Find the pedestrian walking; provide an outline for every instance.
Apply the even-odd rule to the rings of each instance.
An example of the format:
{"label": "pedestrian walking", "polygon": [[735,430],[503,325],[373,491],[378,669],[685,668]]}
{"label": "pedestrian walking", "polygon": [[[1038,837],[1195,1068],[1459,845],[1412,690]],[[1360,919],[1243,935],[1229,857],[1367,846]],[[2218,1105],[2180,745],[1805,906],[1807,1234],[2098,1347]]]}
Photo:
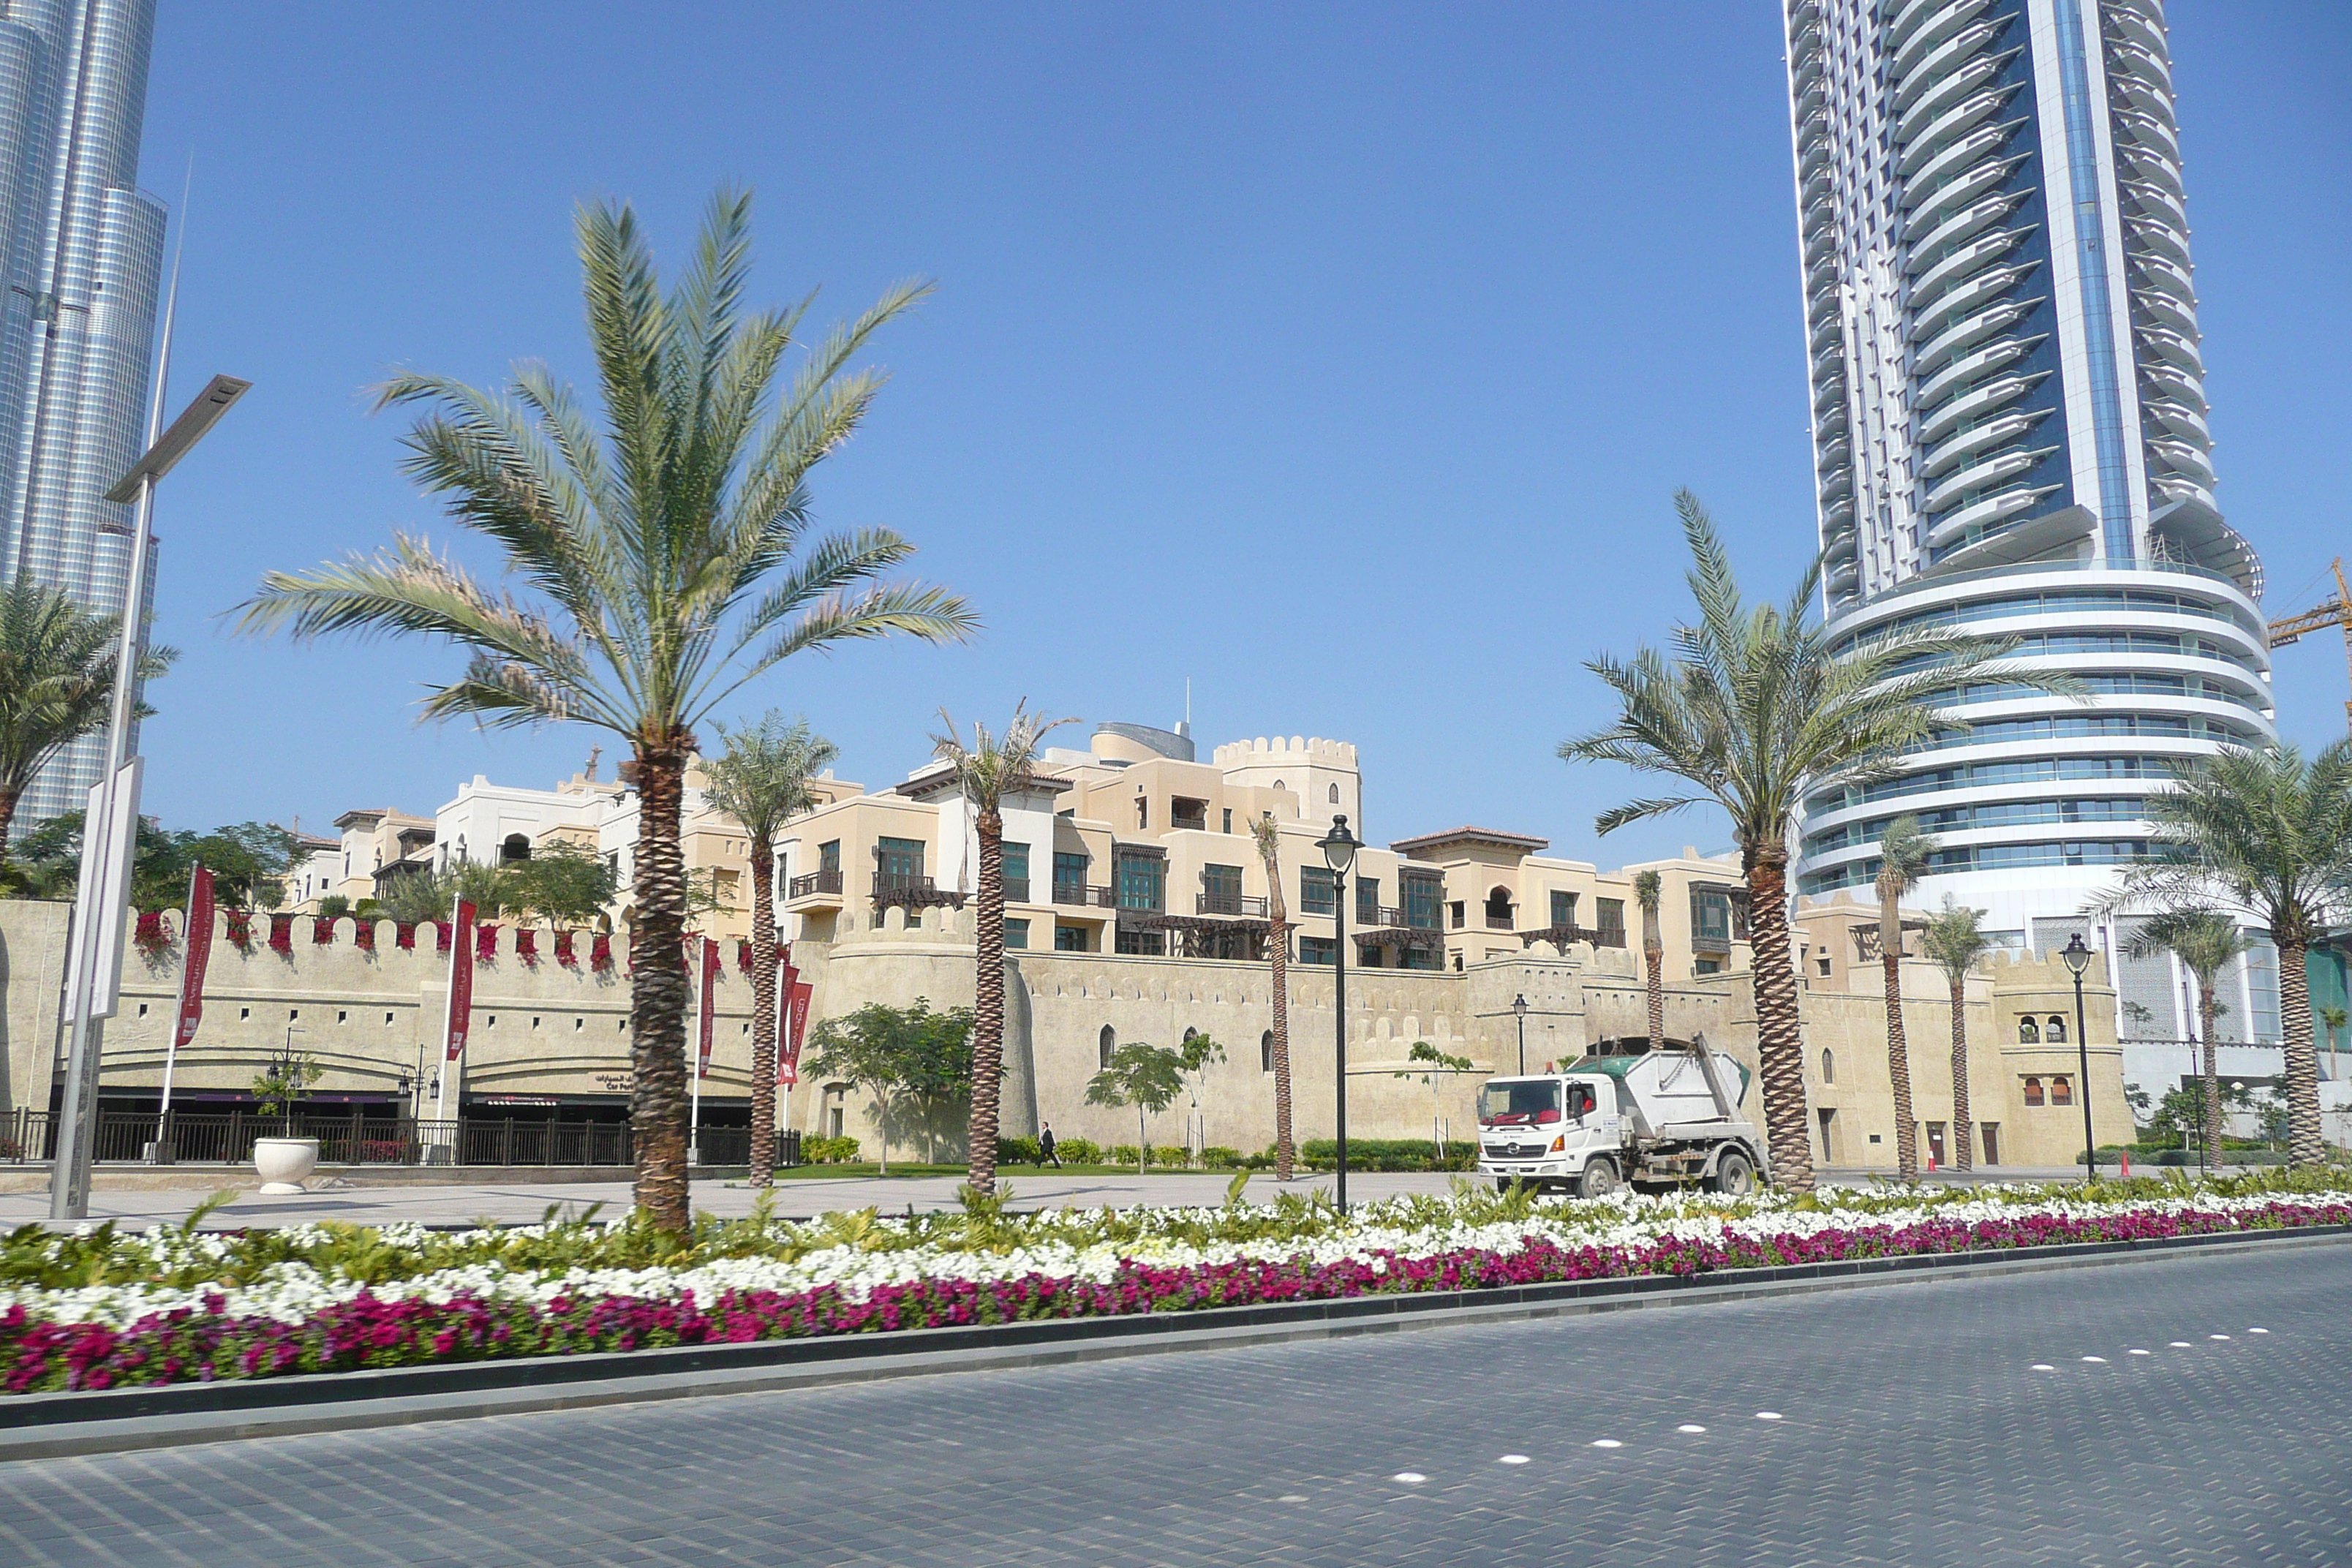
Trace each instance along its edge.
{"label": "pedestrian walking", "polygon": [[1049,1124],[1043,1124],[1038,1141],[1040,1154],[1040,1169],[1049,1163],[1058,1170],[1063,1165],[1056,1153],[1056,1139]]}

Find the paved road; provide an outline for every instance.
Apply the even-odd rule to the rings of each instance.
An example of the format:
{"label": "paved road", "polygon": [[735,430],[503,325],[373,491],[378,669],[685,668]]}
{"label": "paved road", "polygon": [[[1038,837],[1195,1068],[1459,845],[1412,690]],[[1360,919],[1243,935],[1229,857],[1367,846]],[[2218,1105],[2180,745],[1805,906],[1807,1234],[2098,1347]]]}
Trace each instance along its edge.
{"label": "paved road", "polygon": [[[282,1226],[332,1219],[369,1224],[403,1220],[458,1226],[484,1217],[505,1224],[538,1221],[551,1204],[575,1214],[601,1201],[608,1213],[625,1209],[631,1199],[627,1182],[467,1185],[434,1184],[331,1187],[291,1197],[242,1191],[208,1222],[212,1228]],[[1014,1172],[1004,1177],[1014,1192],[1014,1207],[1222,1204],[1231,1178],[1223,1173],[1067,1176]],[[875,1206],[892,1213],[954,1208],[961,1177],[792,1179],[775,1184],[775,1213],[789,1217]],[[98,1191],[91,1195],[90,1216],[136,1227],[181,1221],[206,1194],[198,1189],[158,1191]],[[1349,1183],[1351,1200],[1364,1200],[1407,1193],[1444,1194],[1453,1178],[1444,1173],[1353,1173]],[[756,1194],[741,1183],[702,1182],[692,1188],[696,1209],[726,1215],[749,1214]],[[46,1191],[0,1194],[0,1227],[47,1218]],[[1331,1191],[1331,1176],[1307,1177],[1283,1187],[1261,1172],[1246,1189],[1253,1202],[1265,1202],[1278,1192]],[[2059,1170],[2004,1168],[1979,1179],[2062,1180],[2072,1174]],[[1874,1178],[1864,1172],[1825,1172],[1829,1179],[1865,1184]]]}
{"label": "paved road", "polygon": [[2352,1563],[2352,1384],[2351,1244],[2311,1246],[1677,1310],[1268,1347],[0,1467],[0,1562],[33,1564],[2189,1564]]}

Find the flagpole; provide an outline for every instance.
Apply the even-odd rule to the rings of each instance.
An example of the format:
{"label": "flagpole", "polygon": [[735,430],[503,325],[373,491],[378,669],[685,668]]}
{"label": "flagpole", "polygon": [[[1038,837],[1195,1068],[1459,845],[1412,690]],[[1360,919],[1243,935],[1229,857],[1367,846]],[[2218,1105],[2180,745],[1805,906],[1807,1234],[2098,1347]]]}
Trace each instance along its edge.
{"label": "flagpole", "polygon": [[[176,1053],[182,1025],[181,1015],[175,1009],[167,1036],[166,1059],[163,1069],[159,1112],[159,1142],[164,1142],[163,1133],[170,1114]],[[200,863],[192,866],[184,910],[191,929],[195,910],[197,878],[202,867]],[[193,952],[189,929],[183,929],[184,966],[192,960],[187,955]]]}
{"label": "flagpole", "polygon": [[450,920],[451,934],[451,967],[449,982],[449,997],[445,1003],[445,1026],[440,1048],[444,1060],[436,1077],[436,1123],[445,1121],[448,1084],[452,1066],[447,1050],[449,1019],[453,1011],[457,986],[457,965],[469,956],[462,952],[462,933],[459,909],[464,898],[461,891],[454,895]]}
{"label": "flagpole", "polygon": [[688,1162],[689,1168],[698,1163],[699,1104],[704,1067],[702,1052],[702,995],[708,984],[708,965],[703,945],[709,938],[696,938],[694,957],[692,963],[694,987],[688,1016],[695,1020],[695,1069],[691,1079]]}

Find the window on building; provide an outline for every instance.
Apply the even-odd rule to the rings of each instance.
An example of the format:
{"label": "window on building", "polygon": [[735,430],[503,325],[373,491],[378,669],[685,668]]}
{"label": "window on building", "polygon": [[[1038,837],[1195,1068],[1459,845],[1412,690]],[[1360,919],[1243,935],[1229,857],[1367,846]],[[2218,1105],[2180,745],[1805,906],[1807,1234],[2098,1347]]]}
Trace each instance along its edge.
{"label": "window on building", "polygon": [[2018,1025],[2018,1037],[2021,1044],[2033,1044],[2040,1043],[2040,1031],[2036,1020],[2031,1016],[2021,1016]]}
{"label": "window on building", "polygon": [[1377,879],[1360,876],[1356,881],[1357,902],[1356,918],[1360,924],[1369,927],[1378,924],[1381,920],[1381,884]]}
{"label": "window on building", "polygon": [[1405,923],[1408,929],[1433,931],[1440,929],[1439,909],[1441,900],[1442,884],[1437,879],[1424,876],[1402,875],[1400,879],[1400,892]]}
{"label": "window on building", "polygon": [[822,844],[819,847],[819,868],[821,872],[838,874],[842,867],[841,842],[837,839]]}
{"label": "window on building", "polygon": [[925,846],[921,840],[886,837],[878,839],[877,848],[877,869],[887,884],[903,884],[922,877]]}
{"label": "window on building", "polygon": [[1141,911],[1159,912],[1164,910],[1165,860],[1156,856],[1123,853],[1117,858],[1115,880],[1117,906],[1120,909]]}
{"label": "window on building", "polygon": [[1205,830],[1208,803],[1204,800],[1179,796],[1171,798],[1171,826],[1177,829]]}
{"label": "window on building", "polygon": [[1454,900],[1449,904],[1450,924],[1453,929],[1463,929],[1466,923],[1466,902],[1463,900]]}
{"label": "window on building", "polygon": [[1440,955],[1435,952],[1424,949],[1405,949],[1402,954],[1401,967],[1408,970],[1434,971],[1440,967]]}
{"label": "window on building", "polygon": [[531,858],[531,848],[529,838],[521,833],[507,835],[500,847],[500,863],[505,864],[526,862]]}
{"label": "window on building", "polygon": [[1135,799],[1136,816],[1136,827],[1139,830],[1146,830],[1149,826],[1149,796],[1139,795]]}
{"label": "window on building", "polygon": [[1233,813],[1231,808],[1222,808],[1222,826],[1221,831],[1224,834],[1229,835],[1233,833]]}
{"label": "window on building", "polygon": [[1826,1085],[1835,1084],[1835,1066],[1833,1053],[1825,1047],[1821,1053],[1820,1075],[1822,1082]]}
{"label": "window on building", "polygon": [[1719,947],[1727,947],[1733,939],[1732,903],[1728,894],[1717,889],[1694,889],[1692,904],[1694,942]]}
{"label": "window on building", "polygon": [[1004,945],[1009,950],[1026,950],[1030,944],[1028,940],[1030,924],[1027,919],[1007,919],[1004,922]]}
{"label": "window on building", "polygon": [[1576,925],[1576,907],[1578,897],[1577,893],[1554,889],[1549,893],[1549,924],[1558,927],[1568,927]]}
{"label": "window on building", "polygon": [[1299,903],[1301,913],[1326,915],[1336,914],[1338,904],[1335,875],[1328,867],[1305,866],[1300,868]]}
{"label": "window on building", "polygon": [[1301,935],[1297,944],[1297,961],[1300,964],[1331,966],[1336,964],[1338,947],[1336,939],[1307,936]]}
{"label": "window on building", "polygon": [[1271,1029],[1263,1032],[1261,1045],[1262,1073],[1271,1075],[1275,1069],[1275,1037]]}
{"label": "window on building", "polygon": [[2061,1016],[2050,1016],[2043,1032],[2044,1041],[2048,1043],[2065,1043],[2068,1038],[2066,1020]]}
{"label": "window on building", "polygon": [[1088,951],[1086,927],[1057,924],[1055,929],[1055,950],[1058,952],[1083,952]]}
{"label": "window on building", "polygon": [[1359,967],[1370,969],[1376,969],[1383,966],[1382,949],[1377,946],[1360,946]]}
{"label": "window on building", "polygon": [[1720,973],[1724,967],[1720,960],[1711,957],[1700,956],[1694,959],[1694,973],[1697,975],[1708,975]]}
{"label": "window on building", "polygon": [[1328,786],[1328,803],[1334,805],[1340,804],[1341,796],[1339,786],[1335,782]]}
{"label": "window on building", "polygon": [[1823,977],[1829,977],[1832,973],[1832,958],[1827,954],[1823,954],[1816,960],[1819,974]]}
{"label": "window on building", "polygon": [[1236,915],[1242,912],[1243,869],[1239,866],[1212,865],[1202,867],[1202,913]]}
{"label": "window on building", "polygon": [[1054,856],[1054,901],[1057,903],[1079,903],[1084,900],[1089,866],[1089,857],[1084,852],[1056,851]]}
{"label": "window on building", "polygon": [[1514,926],[1513,902],[1508,889],[1499,886],[1491,889],[1485,902],[1485,916],[1486,928],[1496,930],[1510,930]]}
{"label": "window on building", "polygon": [[1595,905],[1596,929],[1601,931],[1613,931],[1621,934],[1625,931],[1624,902],[1622,899],[1597,898]]}
{"label": "window on building", "polygon": [[1163,932],[1139,931],[1122,928],[1118,931],[1115,942],[1115,951],[1121,954],[1134,956],[1165,956],[1166,943]]}
{"label": "window on building", "polygon": [[1117,1047],[1117,1037],[1114,1027],[1107,1024],[1100,1029],[1098,1037],[1098,1063],[1101,1068],[1108,1068]]}
{"label": "window on building", "polygon": [[2050,1081],[2051,1103],[2055,1106],[2071,1105],[2073,1100],[2071,1079],[2064,1076],[2055,1076]]}
{"label": "window on building", "polygon": [[2043,1085],[2039,1077],[2029,1075],[2023,1079],[2023,1103],[2029,1107],[2042,1106],[2045,1102]]}
{"label": "window on building", "polygon": [[1002,847],[1002,872],[1006,887],[1006,897],[1015,901],[1027,901],[1029,894],[1028,884],[1030,873],[1030,847],[1027,844],[1006,841]]}

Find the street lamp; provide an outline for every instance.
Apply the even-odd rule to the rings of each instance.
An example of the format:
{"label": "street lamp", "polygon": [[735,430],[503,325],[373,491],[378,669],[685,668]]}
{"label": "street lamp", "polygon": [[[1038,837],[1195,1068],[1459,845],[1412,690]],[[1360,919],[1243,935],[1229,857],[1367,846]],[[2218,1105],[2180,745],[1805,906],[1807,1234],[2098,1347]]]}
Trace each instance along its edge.
{"label": "street lamp", "polygon": [[2086,1186],[2095,1176],[2095,1148],[2093,1131],[2084,997],[2084,976],[2093,956],[2078,930],[2060,954],[2074,978],[2076,1020],[2075,1030],[2080,1070],[2077,1087],[2083,1110],[2085,1143]]}
{"label": "street lamp", "polygon": [[1348,1164],[1345,971],[1347,879],[1361,844],[1349,833],[1345,814],[1336,814],[1330,830],[1318,843],[1333,875],[1337,942],[1334,949],[1336,1043],[1336,1122],[1337,1173],[1335,1197],[1339,1209],[1346,1211]]}
{"label": "street lamp", "polygon": [[156,367],[146,426],[148,449],[106,493],[108,501],[136,504],[103,766],[85,808],[82,860],[69,943],[65,1001],[68,1056],[51,1177],[49,1223],[67,1226],[87,1218],[104,1020],[113,1016],[117,1005],[143,763],[131,750],[138,672],[145,649],[151,531],[156,484],[210,429],[251,384],[237,378],[215,375],[165,431],[162,420],[177,280],[160,331],[165,348]]}
{"label": "street lamp", "polygon": [[1525,1077],[1526,1069],[1525,1036],[1525,1023],[1528,1004],[1522,993],[1515,996],[1512,1008],[1517,1019],[1517,1074]]}

